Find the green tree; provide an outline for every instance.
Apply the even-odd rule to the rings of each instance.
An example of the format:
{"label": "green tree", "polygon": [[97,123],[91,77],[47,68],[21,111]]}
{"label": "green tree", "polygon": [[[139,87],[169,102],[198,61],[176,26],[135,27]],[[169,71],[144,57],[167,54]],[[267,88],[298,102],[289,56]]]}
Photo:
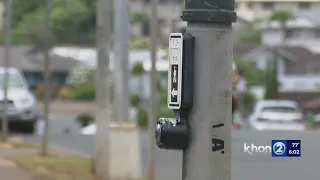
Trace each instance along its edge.
{"label": "green tree", "polygon": [[149,35],[150,23],[150,18],[148,14],[144,13],[136,12],[138,13],[132,13],[131,16],[131,23],[135,24],[139,24],[142,30],[144,35]]}
{"label": "green tree", "polygon": [[269,61],[268,64],[266,72],[265,83],[265,92],[264,99],[278,99],[279,97],[279,85],[280,85],[278,81],[278,67],[278,63],[275,62],[277,61]]}
{"label": "green tree", "polygon": [[245,114],[248,115],[253,111],[254,105],[255,105],[257,100],[256,96],[249,91],[245,91],[245,92],[241,94],[241,97],[244,104],[243,109]]}
{"label": "green tree", "polygon": [[[77,43],[82,40],[82,36],[77,27],[86,19],[88,18],[89,13],[87,8],[84,3],[80,0],[52,0],[52,11],[51,16],[52,28],[51,37],[52,41],[59,44],[64,43]],[[45,9],[40,7],[38,9],[29,13],[25,14],[16,26],[15,33],[28,37],[29,41],[36,47],[40,48],[43,47],[44,40],[45,20]]]}
{"label": "green tree", "polygon": [[143,85],[143,80],[142,76],[145,72],[144,67],[142,62],[138,62],[136,63],[135,63],[132,69],[131,74],[134,76],[139,78],[139,95],[141,98],[143,93],[143,89],[144,87],[143,88],[144,83]]}
{"label": "green tree", "polygon": [[235,42],[238,43],[247,43],[260,44],[261,41],[259,40],[261,39],[260,36],[261,34],[259,30],[254,29],[255,23],[250,23],[245,29],[237,33],[236,32],[235,38]]}
{"label": "green tree", "polygon": [[268,22],[275,21],[279,22],[282,30],[284,34],[284,36],[283,40],[284,42],[288,35],[287,27],[286,29],[286,23],[290,20],[294,18],[294,16],[292,12],[288,10],[278,10],[280,11],[276,11],[272,14],[271,15],[268,20],[270,21]]}
{"label": "green tree", "polygon": [[234,57],[234,61],[238,68],[239,69],[242,71],[242,76],[246,79],[247,85],[248,86],[262,85],[264,84],[265,76],[265,71],[258,69],[253,61],[249,61],[240,59],[241,58]]}
{"label": "green tree", "polygon": [[32,13],[36,11],[40,8],[43,8],[45,4],[46,3],[42,0],[34,0],[30,1],[22,0],[13,0],[12,3],[12,10],[13,8],[12,15],[12,27],[14,28],[21,22],[25,15]]}
{"label": "green tree", "polygon": [[[267,74],[269,74],[267,78],[266,76],[267,81],[271,81],[266,86],[265,92],[266,90],[265,97],[267,99],[278,99],[279,95],[279,91],[278,72],[278,62],[279,56],[278,49],[280,48],[274,47],[271,48],[273,54],[273,58],[271,63],[267,64],[270,66]],[[287,10],[281,10],[275,12],[270,16],[268,20],[269,22],[274,21],[275,21],[279,22],[283,33],[284,33],[284,36],[282,40],[282,45],[285,45],[285,42],[288,37],[288,31],[286,25],[286,23],[290,20],[294,18],[294,16],[292,12]]]}

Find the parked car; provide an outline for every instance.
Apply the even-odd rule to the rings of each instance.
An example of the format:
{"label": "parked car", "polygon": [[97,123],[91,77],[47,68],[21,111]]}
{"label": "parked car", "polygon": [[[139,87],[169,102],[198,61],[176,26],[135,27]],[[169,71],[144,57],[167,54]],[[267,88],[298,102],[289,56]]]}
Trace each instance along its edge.
{"label": "parked car", "polygon": [[[25,132],[29,133],[33,133],[35,129],[35,125],[37,120],[36,103],[36,99],[29,89],[27,82],[22,74],[18,69],[14,68],[8,68],[7,72],[8,76],[8,87],[7,98],[8,102],[7,107],[8,122],[9,128],[17,127]],[[0,67],[0,118],[2,121],[2,117],[4,110],[4,85],[5,69],[2,67]]]}
{"label": "parked car", "polygon": [[293,101],[285,100],[262,100],[256,103],[253,113],[249,117],[249,124],[252,129],[257,130],[305,130],[305,125],[303,117],[303,114],[300,109],[297,103]]}

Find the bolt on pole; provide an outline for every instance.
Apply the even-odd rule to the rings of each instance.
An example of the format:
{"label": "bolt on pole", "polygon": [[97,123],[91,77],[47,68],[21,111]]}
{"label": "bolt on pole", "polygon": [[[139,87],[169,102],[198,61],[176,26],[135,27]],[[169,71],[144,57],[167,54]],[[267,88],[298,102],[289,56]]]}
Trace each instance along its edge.
{"label": "bolt on pole", "polygon": [[193,102],[193,106],[188,123],[190,130],[190,134],[189,147],[183,151],[183,180],[193,180],[197,179],[206,180],[231,180],[231,126],[232,116],[231,109],[232,87],[232,56],[233,52],[232,31],[232,22],[236,21],[236,14],[234,11],[234,0],[198,0],[196,1],[185,1],[185,8],[182,14],[182,20],[188,22],[186,32],[191,34],[195,39],[194,87]]}
{"label": "bolt on pole", "polygon": [[41,148],[41,155],[46,157],[47,153],[49,138],[49,120],[50,106],[51,92],[50,85],[51,81],[50,62],[50,57],[51,39],[50,35],[51,31],[51,20],[50,22],[51,16],[51,7],[50,0],[46,0],[45,3],[45,9],[46,7],[45,14],[45,30],[44,39],[45,45],[44,54],[45,62],[44,66],[45,86],[45,93],[44,114],[44,119],[45,123],[44,127],[44,131]]}
{"label": "bolt on pole", "polygon": [[157,48],[158,20],[158,12],[157,10],[158,0],[152,0],[151,15],[151,55],[152,59],[151,68],[151,91],[150,95],[151,103],[149,114],[149,140],[148,161],[148,180],[154,180],[155,178],[155,164],[156,160],[155,151],[155,146],[154,129],[156,125],[157,104],[157,72],[156,68],[157,54]]}
{"label": "bolt on pole", "polygon": [[9,80],[8,69],[11,58],[11,51],[12,31],[11,33],[12,27],[12,0],[7,0],[7,14],[6,18],[7,18],[6,37],[6,46],[4,56],[5,54],[4,61],[5,59],[4,67],[5,65],[4,82],[4,104],[2,118],[2,125],[3,141],[5,141],[7,140],[8,132],[8,117],[7,113],[8,107],[8,96],[7,98],[8,90],[8,82]]}

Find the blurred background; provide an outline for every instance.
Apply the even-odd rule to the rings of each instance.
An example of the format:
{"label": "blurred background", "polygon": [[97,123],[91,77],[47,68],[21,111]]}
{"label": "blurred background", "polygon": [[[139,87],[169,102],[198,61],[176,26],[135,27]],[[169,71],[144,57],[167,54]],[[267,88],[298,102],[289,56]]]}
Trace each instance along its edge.
{"label": "blurred background", "polygon": [[[232,140],[233,150],[233,179],[252,179],[260,174],[259,179],[266,173],[270,179],[273,173],[276,179],[296,179],[300,178],[318,179],[319,173],[311,166],[303,173],[296,171],[304,165],[315,163],[317,158],[312,158],[319,143],[313,143],[310,139],[317,137],[317,132],[320,127],[320,0],[236,0],[235,7],[238,17],[237,22],[233,24],[233,63],[233,133],[236,138]],[[88,179],[90,175],[91,158],[94,151],[94,137],[96,130],[94,117],[95,103],[95,73],[97,68],[96,35],[96,10],[97,0],[51,0],[50,57],[51,61],[49,69],[51,77],[50,86],[51,95],[50,108],[49,147],[61,151],[87,158],[82,159],[66,156],[65,160],[52,158],[40,159],[24,154],[32,154],[41,142],[44,133],[45,87],[45,62],[44,47],[46,43],[45,32],[46,27],[45,20],[46,9],[44,1],[36,0],[12,0],[11,29],[9,30],[11,35],[10,46],[6,46],[8,27],[5,22],[8,17],[8,7],[4,0],[0,4],[0,86],[4,84],[4,70],[7,58],[6,54],[10,49],[9,72],[9,89],[7,93],[9,117],[17,117],[30,120],[31,124],[26,123],[21,126],[10,125],[9,130],[15,132],[12,141],[4,142],[0,152],[0,157],[7,157],[36,174],[47,176],[64,175],[55,179],[73,179],[62,170],[39,172],[36,167],[48,168],[46,164],[56,165],[60,163],[71,172],[75,172],[73,177],[84,177]],[[142,170],[146,172],[147,166],[148,135],[145,131],[148,125],[148,109],[150,105],[151,37],[151,0],[129,0],[129,8],[130,36],[128,58],[129,86],[130,98],[129,119],[142,129],[140,138]],[[167,108],[168,35],[172,32],[185,32],[186,24],[180,17],[183,6],[182,0],[158,0],[158,13],[157,58],[156,67],[158,74],[157,98],[158,109],[156,118],[173,116],[173,112]],[[290,168],[294,175],[280,175],[277,169],[288,164],[275,163],[268,168],[268,157],[249,157],[243,153],[242,144],[254,142],[269,145],[272,138],[291,138],[303,140],[302,148],[308,148],[298,165],[291,164]],[[161,179],[181,179],[181,152],[167,151],[157,149],[155,154],[157,158],[156,172]],[[111,8],[111,23],[110,76],[114,76],[115,58],[113,46],[116,41],[114,23],[114,8]],[[15,106],[15,99],[24,99],[21,106]],[[2,103],[4,99],[4,90],[1,88],[0,97]],[[84,167],[78,167],[74,170],[73,165],[82,163]],[[15,151],[7,150],[11,148],[20,149]],[[261,130],[278,130],[273,132]],[[13,111],[10,116],[10,106]],[[30,134],[20,134],[25,131]],[[18,142],[17,137],[23,139]],[[26,92],[22,91],[27,86]]]}

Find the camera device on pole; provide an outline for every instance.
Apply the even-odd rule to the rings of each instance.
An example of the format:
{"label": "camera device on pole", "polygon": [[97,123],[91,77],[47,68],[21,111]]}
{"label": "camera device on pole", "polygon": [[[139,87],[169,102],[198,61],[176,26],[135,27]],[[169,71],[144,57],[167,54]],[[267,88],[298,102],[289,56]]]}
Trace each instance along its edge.
{"label": "camera device on pole", "polygon": [[175,116],[174,118],[160,118],[157,123],[155,135],[156,137],[156,142],[159,148],[168,149],[172,149],[183,150],[187,148],[188,144],[189,135],[188,124],[188,113],[192,107],[193,101],[193,80],[194,46],[194,38],[191,34],[185,33],[171,33],[169,39],[169,59],[168,82],[168,108],[174,110]]}

